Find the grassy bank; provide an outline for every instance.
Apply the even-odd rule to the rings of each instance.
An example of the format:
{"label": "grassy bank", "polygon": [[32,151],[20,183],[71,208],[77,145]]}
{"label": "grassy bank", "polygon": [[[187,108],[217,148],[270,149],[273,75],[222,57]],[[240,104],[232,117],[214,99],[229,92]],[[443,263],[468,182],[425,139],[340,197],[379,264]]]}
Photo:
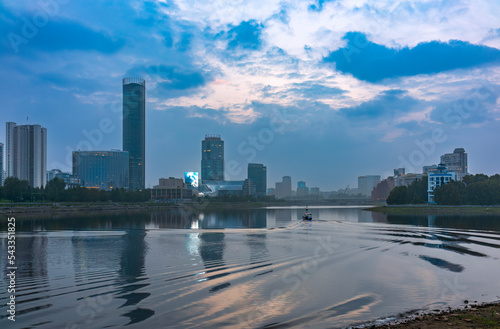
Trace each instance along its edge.
{"label": "grassy bank", "polygon": [[73,203],[55,202],[53,203],[4,203],[0,204],[0,214],[5,215],[30,214],[31,215],[42,214],[86,212],[115,211],[152,210],[157,210],[177,208],[188,208],[200,211],[206,211],[224,209],[252,209],[270,206],[284,205],[278,201],[273,203],[249,202],[197,202],[173,203],[152,203],[148,202],[116,203],[111,202],[93,203]]}
{"label": "grassy bank", "polygon": [[431,205],[393,205],[389,206],[383,206],[368,208],[364,209],[364,210],[377,212],[387,214],[414,215],[486,215],[500,214],[500,206],[453,206]]}
{"label": "grassy bank", "polygon": [[427,328],[431,329],[452,328],[500,328],[500,304],[485,304],[483,305],[476,305],[463,309],[450,310],[441,312],[433,312],[430,314],[422,314],[417,316],[413,316],[411,319],[399,321],[401,323],[385,325],[377,328]]}

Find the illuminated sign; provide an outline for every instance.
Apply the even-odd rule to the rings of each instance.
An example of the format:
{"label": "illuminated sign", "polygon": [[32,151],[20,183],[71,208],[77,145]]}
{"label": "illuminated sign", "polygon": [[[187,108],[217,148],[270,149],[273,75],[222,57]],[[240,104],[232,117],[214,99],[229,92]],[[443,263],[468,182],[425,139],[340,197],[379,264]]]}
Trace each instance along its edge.
{"label": "illuminated sign", "polygon": [[198,187],[198,172],[185,172],[185,181],[186,185],[191,187],[196,188]]}

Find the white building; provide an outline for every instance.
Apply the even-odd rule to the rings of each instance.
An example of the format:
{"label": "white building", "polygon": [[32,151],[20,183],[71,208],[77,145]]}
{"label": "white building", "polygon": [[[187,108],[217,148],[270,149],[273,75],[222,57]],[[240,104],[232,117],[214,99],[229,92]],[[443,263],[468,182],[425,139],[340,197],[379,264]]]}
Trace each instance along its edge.
{"label": "white building", "polygon": [[428,173],[428,203],[435,203],[434,198],[434,189],[453,180],[456,180],[457,178],[456,172],[448,171],[446,167],[442,164],[438,164],[438,170]]}
{"label": "white building", "polygon": [[47,141],[47,130],[39,125],[17,125],[13,122],[6,122],[6,177],[15,177],[19,179],[28,181],[29,185],[33,187],[41,187],[46,185]]}

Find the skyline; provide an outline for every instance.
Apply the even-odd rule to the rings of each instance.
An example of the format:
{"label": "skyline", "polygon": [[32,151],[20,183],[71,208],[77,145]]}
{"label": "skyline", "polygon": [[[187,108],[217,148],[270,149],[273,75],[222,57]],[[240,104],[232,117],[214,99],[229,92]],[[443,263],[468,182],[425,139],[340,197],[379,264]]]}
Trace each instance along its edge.
{"label": "skyline", "polygon": [[[36,123],[47,128],[47,170],[71,168],[71,152],[90,145],[93,150],[121,149],[122,124],[121,79],[128,76],[138,76],[146,79],[146,187],[155,185],[159,177],[181,177],[185,171],[200,171],[199,143],[206,134],[219,134],[225,142],[226,172],[232,168],[228,180],[244,179],[248,162],[263,163],[268,169],[268,185],[273,186],[284,175],[328,191],[354,185],[360,175],[391,176],[394,168],[406,167],[407,172],[421,172],[424,165],[438,164],[441,155],[463,146],[469,155],[469,173],[497,174],[500,155],[492,151],[492,141],[498,138],[500,103],[500,4],[491,1],[461,2],[395,1],[373,4],[369,1],[245,2],[228,3],[220,1],[214,3],[173,1],[125,4],[77,3],[53,0],[45,2],[58,5],[44,10],[34,2],[0,1],[1,14],[0,93],[4,104],[1,117],[3,122]],[[29,25],[34,24],[33,34],[23,34]],[[0,136],[5,145],[5,127],[2,123]],[[405,161],[417,171],[404,165]]]}

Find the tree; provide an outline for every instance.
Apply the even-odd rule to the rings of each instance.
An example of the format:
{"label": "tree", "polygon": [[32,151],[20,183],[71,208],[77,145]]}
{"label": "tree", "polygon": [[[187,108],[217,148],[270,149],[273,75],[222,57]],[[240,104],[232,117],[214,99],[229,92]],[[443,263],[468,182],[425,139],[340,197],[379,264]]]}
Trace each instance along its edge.
{"label": "tree", "polygon": [[464,195],[465,187],[464,183],[456,181],[451,181],[438,187],[434,191],[434,200],[437,204],[444,205],[459,205],[463,204],[464,200]]}
{"label": "tree", "polygon": [[396,204],[405,204],[409,203],[410,198],[409,200],[408,187],[406,186],[398,186],[393,189],[390,193],[386,201],[389,205]]}
{"label": "tree", "polygon": [[20,201],[29,200],[30,188],[28,181],[22,180],[17,179],[19,178],[13,177],[7,177],[4,182],[4,197],[9,200],[17,202]]}
{"label": "tree", "polygon": [[45,192],[47,196],[48,199],[52,201],[63,201],[65,197],[65,186],[66,184],[63,179],[57,178],[55,178],[50,181],[47,184],[45,188]]}

